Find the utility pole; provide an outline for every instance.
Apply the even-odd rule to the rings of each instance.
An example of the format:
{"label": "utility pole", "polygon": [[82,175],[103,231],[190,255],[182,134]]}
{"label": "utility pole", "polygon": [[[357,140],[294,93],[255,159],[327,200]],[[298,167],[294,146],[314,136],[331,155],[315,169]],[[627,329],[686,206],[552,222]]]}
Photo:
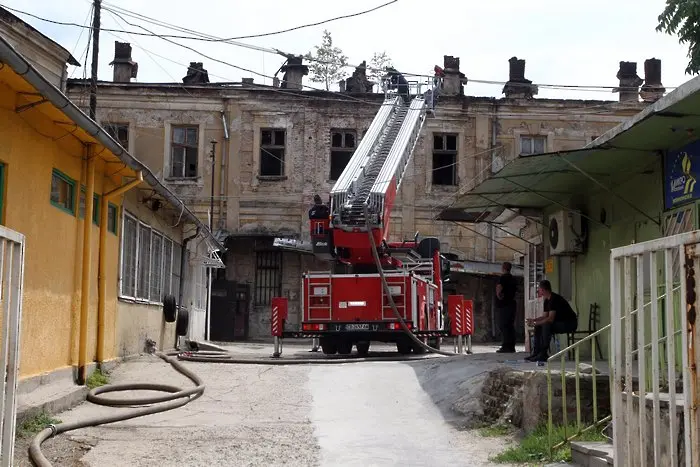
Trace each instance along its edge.
{"label": "utility pole", "polygon": [[99,38],[100,26],[101,0],[93,0],[93,7],[92,38],[92,54],[91,73],[90,92],[89,115],[92,120],[96,120],[97,92],[98,59],[99,55]]}

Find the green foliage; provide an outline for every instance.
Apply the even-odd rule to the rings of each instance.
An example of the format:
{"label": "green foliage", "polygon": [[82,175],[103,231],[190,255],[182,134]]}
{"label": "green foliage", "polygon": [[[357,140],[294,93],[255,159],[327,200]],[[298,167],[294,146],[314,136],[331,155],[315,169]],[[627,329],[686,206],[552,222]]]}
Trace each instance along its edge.
{"label": "green foliage", "polygon": [[97,387],[103,386],[109,383],[109,377],[108,373],[104,372],[100,369],[96,369],[93,373],[90,374],[86,381],[86,385],[89,389],[93,389]]}
{"label": "green foliage", "polygon": [[512,426],[501,424],[489,426],[484,427],[479,430],[479,434],[484,437],[503,437],[509,435],[514,431]]}
{"label": "green foliage", "polygon": [[384,70],[388,67],[393,67],[393,63],[391,59],[384,50],[383,52],[375,52],[372,57],[368,66],[367,75],[368,79],[375,82],[380,82],[380,78],[385,74]]}
{"label": "green foliage", "polygon": [[[552,459],[549,459],[548,438],[548,433],[546,425],[542,425],[534,431],[525,436],[518,444],[509,448],[493,457],[493,461],[507,464],[524,463],[528,464],[535,463],[540,463],[545,461],[558,462],[571,462],[572,459],[570,445],[568,443],[554,450],[552,454]],[[604,441],[605,439],[601,433],[595,429],[591,429],[575,439],[578,441]],[[564,426],[559,426],[554,428],[553,433],[553,438],[554,443],[564,439]],[[577,430],[573,423],[565,432],[570,436]]]}
{"label": "green foliage", "polygon": [[680,44],[688,44],[689,49],[688,54],[689,62],[685,71],[688,74],[697,74],[700,70],[700,0],[666,0],[666,6],[663,11],[658,17],[658,24],[655,31],[663,32],[670,35],[678,35]]}
{"label": "green foliage", "polygon": [[330,90],[330,86],[346,77],[347,58],[340,48],[333,46],[333,41],[330,32],[324,29],[321,46],[315,46],[315,53],[310,52],[304,57],[310,62],[308,66],[311,74],[310,78],[312,82],[323,83],[326,90]]}
{"label": "green foliage", "polygon": [[20,437],[30,437],[35,435],[45,428],[50,425],[55,425],[61,423],[61,420],[57,419],[46,413],[43,412],[22,422],[17,428],[17,435]]}

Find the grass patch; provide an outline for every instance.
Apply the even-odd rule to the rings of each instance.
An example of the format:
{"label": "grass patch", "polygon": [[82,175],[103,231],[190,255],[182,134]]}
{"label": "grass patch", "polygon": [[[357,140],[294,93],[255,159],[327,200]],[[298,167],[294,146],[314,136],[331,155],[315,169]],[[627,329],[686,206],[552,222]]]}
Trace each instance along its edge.
{"label": "grass patch", "polygon": [[89,375],[86,382],[86,386],[90,389],[94,389],[94,388],[106,385],[109,383],[109,377],[108,373],[104,372],[98,368]]}
{"label": "grass patch", "polygon": [[[553,451],[552,459],[549,459],[548,442],[548,433],[546,425],[542,425],[533,432],[527,435],[520,441],[518,445],[510,447],[492,458],[494,462],[511,464],[516,463],[536,463],[545,461],[558,462],[572,462],[571,451],[569,443]],[[588,430],[575,440],[580,441],[604,441],[605,439],[601,433],[601,428]],[[552,439],[556,442],[564,439],[564,426],[554,427]],[[571,435],[577,428],[572,424],[567,430],[567,434]]]}
{"label": "grass patch", "polygon": [[49,425],[61,423],[61,420],[57,419],[46,413],[43,412],[33,417],[25,420],[17,427],[17,435],[21,437],[27,437],[34,436]]}
{"label": "grass patch", "polygon": [[514,431],[512,427],[508,425],[502,424],[495,425],[483,427],[479,430],[479,434],[483,437],[501,437],[506,436],[510,434]]}

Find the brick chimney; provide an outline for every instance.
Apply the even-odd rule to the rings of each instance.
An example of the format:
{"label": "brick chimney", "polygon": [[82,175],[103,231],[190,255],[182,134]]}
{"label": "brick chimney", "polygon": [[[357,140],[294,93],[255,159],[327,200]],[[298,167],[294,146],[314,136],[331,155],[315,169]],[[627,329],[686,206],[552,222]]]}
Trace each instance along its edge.
{"label": "brick chimney", "polygon": [[126,83],[130,82],[132,78],[136,79],[138,70],[138,64],[132,60],[131,54],[132,50],[130,43],[126,43],[115,41],[115,49],[114,60],[109,64],[113,66],[113,81]]}
{"label": "brick chimney", "polygon": [[467,84],[468,80],[464,74],[460,72],[460,61],[459,57],[448,56],[444,55],[444,75],[441,93],[443,95],[464,95],[464,90],[463,86]]}
{"label": "brick chimney", "polygon": [[186,76],[182,78],[183,84],[205,84],[210,82],[209,79],[207,70],[203,68],[203,62],[190,62],[187,72]]}
{"label": "brick chimney", "polygon": [[654,58],[645,60],[644,64],[645,74],[645,81],[641,88],[640,95],[643,101],[647,103],[653,103],[662,97],[666,91],[661,82],[661,60]]}
{"label": "brick chimney", "polygon": [[637,74],[637,63],[621,61],[619,64],[619,70],[616,76],[619,80],[619,88],[614,88],[612,92],[620,92],[619,101],[622,102],[639,102],[639,86],[644,82]]}
{"label": "brick chimney", "polygon": [[309,71],[308,67],[303,64],[303,56],[288,56],[287,63],[281,67],[280,71],[284,73],[281,84],[281,89],[294,89],[299,90],[303,89],[302,81],[304,76],[308,75]]}
{"label": "brick chimney", "polygon": [[245,85],[253,85],[254,83],[254,78],[242,78],[242,84]]}
{"label": "brick chimney", "polygon": [[531,99],[538,94],[538,90],[537,86],[532,84],[532,81],[525,78],[525,65],[526,63],[524,59],[519,59],[514,56],[509,59],[509,79],[502,91],[506,98],[521,99]]}

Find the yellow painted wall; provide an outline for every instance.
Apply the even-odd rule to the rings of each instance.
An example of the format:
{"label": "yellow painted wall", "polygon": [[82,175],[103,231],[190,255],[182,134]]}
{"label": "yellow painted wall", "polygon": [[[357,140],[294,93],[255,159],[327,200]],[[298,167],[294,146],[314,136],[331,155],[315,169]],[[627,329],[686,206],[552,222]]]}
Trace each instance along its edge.
{"label": "yellow painted wall", "polygon": [[[0,79],[0,160],[5,166],[5,194],[2,224],[25,235],[26,241],[21,348],[20,377],[24,378],[77,364],[79,328],[83,222],[78,215],[79,185],[85,183],[82,160],[83,146],[76,138],[69,136],[56,139],[69,130],[59,128],[41,113],[33,109],[20,113],[15,112],[16,93]],[[92,265],[88,336],[88,361],[93,360],[96,354],[98,249],[99,245],[99,227],[92,225]],[[75,200],[75,216],[56,207],[50,201],[52,172],[54,168],[76,181]],[[107,284],[117,283],[118,236],[109,232],[107,239]],[[117,187],[112,181],[105,179],[105,163],[98,158],[95,173],[95,191],[99,194]],[[114,320],[116,305],[116,292],[112,286],[107,288],[107,323]],[[114,344],[108,342],[107,349],[113,354]]]}

